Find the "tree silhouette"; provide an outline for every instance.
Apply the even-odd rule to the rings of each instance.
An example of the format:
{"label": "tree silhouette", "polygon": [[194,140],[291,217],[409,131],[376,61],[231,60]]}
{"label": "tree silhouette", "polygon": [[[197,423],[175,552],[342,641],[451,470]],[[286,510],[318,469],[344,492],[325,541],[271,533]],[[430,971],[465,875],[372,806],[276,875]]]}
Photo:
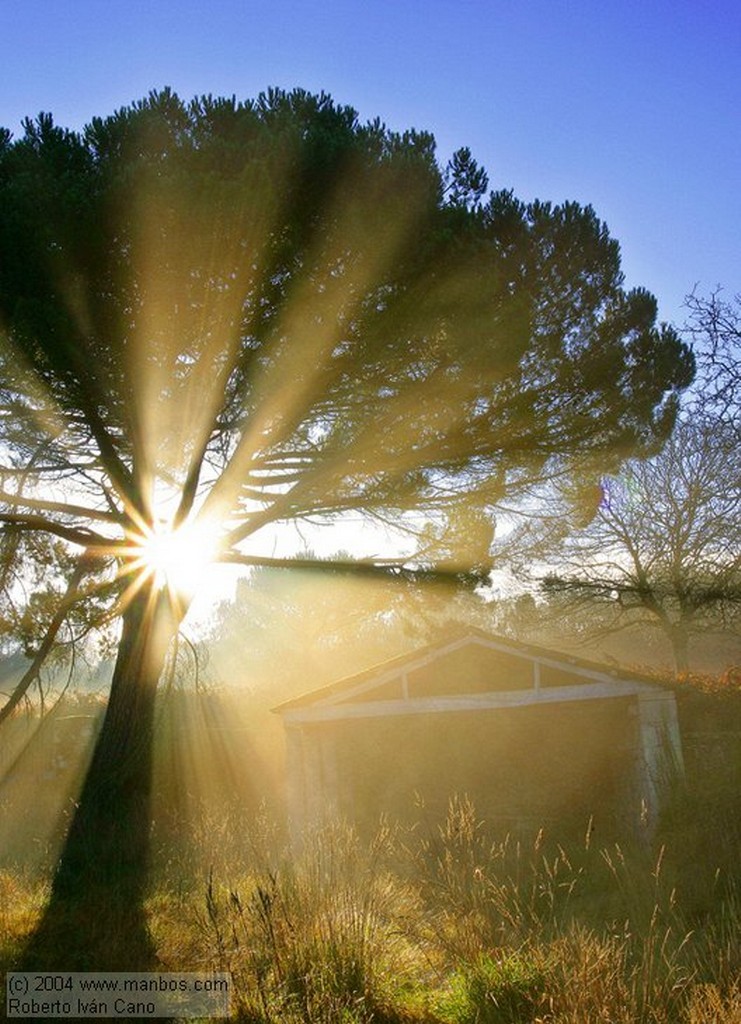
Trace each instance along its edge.
{"label": "tree silhouette", "polygon": [[738,611],[741,606],[741,426],[741,321],[738,298],[733,304],[722,300],[718,292],[705,299],[693,293],[686,300],[691,315],[685,329],[694,343],[699,372],[672,435],[661,450],[647,459],[631,459],[619,476],[607,477],[597,492],[598,504],[584,530],[575,530],[555,552],[559,568],[545,580],[546,591],[568,595],[572,613],[596,604],[609,613],[595,633],[607,632],[643,622],[655,627],[669,641],[677,675],[689,671],[689,647],[692,637],[707,632],[723,633],[737,630]]}
{"label": "tree silhouette", "polygon": [[[673,421],[677,391],[692,379],[692,356],[670,328],[656,326],[656,305],[645,291],[623,292],[618,247],[590,207],[520,202],[507,190],[483,198],[487,180],[465,149],[444,170],[436,163],[433,137],[423,132],[394,133],[321,95],[273,90],[250,102],[205,97],[186,104],[167,89],[76,132],[60,129],[46,113],[26,123],[23,137],[0,136],[0,273],[2,494],[0,520],[15,532],[51,534],[82,554],[90,594],[109,595],[110,613],[121,617],[121,635],[105,719],[54,881],[52,907],[87,908],[86,928],[108,922],[117,936],[139,927],[139,947],[81,941],[74,957],[66,938],[65,965],[145,963],[148,953],[138,917],[148,858],[151,742],[155,692],[169,644],[190,601],[151,558],[153,544],[177,534],[218,561],[282,565],[284,560],[255,555],[264,528],[286,520],[334,522],[349,512],[396,520],[413,510],[454,527],[544,473],[552,461],[614,460],[666,434]],[[444,559],[366,561],[357,571],[388,574],[441,569],[455,579],[485,568],[487,552],[463,550]]]}
{"label": "tree silhouette", "polygon": [[700,369],[695,407],[706,416],[711,416],[735,430],[737,439],[741,439],[741,294],[736,294],[731,300],[723,298],[722,291],[719,287],[708,296],[703,296],[694,291],[686,297],[685,304],[689,314],[684,330],[692,341]]}
{"label": "tree silhouette", "polygon": [[568,595],[571,615],[595,605],[613,613],[594,628],[597,635],[645,622],[663,633],[671,648],[677,675],[689,671],[689,645],[692,635],[727,629],[741,602],[741,464],[734,434],[719,421],[695,418],[681,422],[661,452],[647,460],[631,460],[620,475],[604,480],[602,501],[592,522],[584,529],[573,533],[555,555],[560,568],[543,581],[546,591]]}

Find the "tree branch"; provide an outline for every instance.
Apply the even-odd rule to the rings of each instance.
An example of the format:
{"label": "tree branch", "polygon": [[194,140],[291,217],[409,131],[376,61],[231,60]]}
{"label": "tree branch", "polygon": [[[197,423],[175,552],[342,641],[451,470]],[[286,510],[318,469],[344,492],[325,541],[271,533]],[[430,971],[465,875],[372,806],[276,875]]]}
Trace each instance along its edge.
{"label": "tree branch", "polygon": [[101,521],[115,523],[122,523],[122,517],[116,513],[92,509],[82,506],[71,504],[27,497],[0,490],[0,502],[7,504],[43,511],[55,512],[69,516],[95,519]]}
{"label": "tree branch", "polygon": [[214,559],[220,563],[242,565],[249,567],[316,571],[341,574],[347,574],[406,582],[429,583],[443,583],[459,586],[463,584],[472,585],[484,581],[485,575],[483,571],[444,567],[416,568],[409,567],[409,558],[376,560],[368,559],[340,559],[324,560],[316,558],[279,558],[245,555],[234,552],[225,552]]}
{"label": "tree branch", "polygon": [[78,589],[81,580],[88,568],[84,555],[79,561],[70,579],[65,593],[60,604],[51,620],[40,646],[29,667],[20,680],[5,705],[0,710],[0,725],[10,716],[15,708],[20,702],[38,675],[53,645],[59,630],[69,610],[80,597]]}
{"label": "tree branch", "polygon": [[24,530],[50,533],[79,546],[94,551],[99,548],[99,554],[108,552],[112,553],[125,546],[125,541],[107,538],[90,530],[67,526],[39,516],[21,513],[10,513],[0,511],[0,523],[6,523]]}

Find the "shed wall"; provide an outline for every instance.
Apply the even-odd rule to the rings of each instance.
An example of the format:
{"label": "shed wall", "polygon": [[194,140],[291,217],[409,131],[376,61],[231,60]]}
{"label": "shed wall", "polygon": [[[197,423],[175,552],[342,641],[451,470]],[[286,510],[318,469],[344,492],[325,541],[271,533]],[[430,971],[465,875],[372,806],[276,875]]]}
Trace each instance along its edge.
{"label": "shed wall", "polygon": [[507,708],[440,715],[428,714],[342,721],[312,726],[315,742],[323,751],[325,765],[332,763],[333,793],[326,792],[342,815],[372,829],[382,814],[408,821],[422,816],[436,820],[444,815],[451,796],[465,794],[473,800],[481,817],[507,828],[534,827],[551,824],[583,830],[590,816],[606,833],[635,812],[636,717],[634,699],[622,698],[558,705]]}

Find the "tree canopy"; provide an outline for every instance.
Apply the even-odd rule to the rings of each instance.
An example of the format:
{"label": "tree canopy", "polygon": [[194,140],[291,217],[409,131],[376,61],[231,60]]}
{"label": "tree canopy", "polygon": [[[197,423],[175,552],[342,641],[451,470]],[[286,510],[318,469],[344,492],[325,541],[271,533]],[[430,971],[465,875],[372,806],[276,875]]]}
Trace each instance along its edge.
{"label": "tree canopy", "polygon": [[[46,530],[80,546],[114,555],[159,517],[180,524],[196,514],[218,525],[224,555],[273,520],[333,517],[349,510],[387,516],[415,508],[439,512],[456,503],[491,505],[553,457],[623,454],[668,432],[678,389],[691,378],[691,358],[671,329],[656,326],[656,303],[646,291],[623,292],[617,244],[589,207],[520,202],[508,191],[481,197],[486,180],[465,150],[444,171],[436,164],[433,138],[422,132],[393,133],[322,96],[273,91],[251,102],[204,98],[185,104],[167,90],[73,133],[56,127],[48,114],[25,124],[25,136],[14,142],[5,136],[0,159],[0,322],[3,334],[2,436],[5,522],[26,530]],[[21,497],[11,482],[31,464],[46,494]]]}

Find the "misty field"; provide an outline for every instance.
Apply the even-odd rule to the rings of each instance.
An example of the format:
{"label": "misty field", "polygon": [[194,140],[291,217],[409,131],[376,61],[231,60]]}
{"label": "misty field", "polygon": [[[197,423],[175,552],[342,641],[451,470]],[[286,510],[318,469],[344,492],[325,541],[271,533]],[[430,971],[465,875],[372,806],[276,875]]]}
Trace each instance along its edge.
{"label": "misty field", "polygon": [[[160,824],[155,833],[155,860],[146,913],[160,964],[165,971],[227,970],[233,977],[232,1019],[253,1024],[514,1024],[521,1022],[659,1024],[736,1024],[741,1018],[741,882],[738,792],[732,772],[715,764],[693,785],[679,787],[653,837],[636,832],[624,842],[603,844],[588,820],[581,836],[561,845],[546,829],[530,835],[497,835],[464,795],[453,798],[444,822],[427,821],[422,807],[417,823],[397,827],[381,822],[375,837],[361,840],[349,825],[330,824],[306,837],[300,850],[292,849],[270,813],[247,810],[237,802]],[[40,868],[35,877],[9,863],[0,875],[0,944],[3,970],[13,968],[44,904],[49,887]]]}

